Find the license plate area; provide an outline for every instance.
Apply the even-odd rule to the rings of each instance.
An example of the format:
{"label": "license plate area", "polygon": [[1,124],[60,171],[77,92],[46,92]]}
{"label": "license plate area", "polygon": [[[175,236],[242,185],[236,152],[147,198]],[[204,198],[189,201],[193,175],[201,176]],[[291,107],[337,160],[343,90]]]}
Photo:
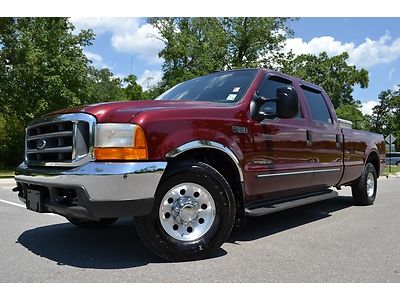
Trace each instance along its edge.
{"label": "license plate area", "polygon": [[43,212],[43,203],[41,195],[41,192],[38,190],[27,189],[26,194],[26,205],[27,209],[37,212]]}

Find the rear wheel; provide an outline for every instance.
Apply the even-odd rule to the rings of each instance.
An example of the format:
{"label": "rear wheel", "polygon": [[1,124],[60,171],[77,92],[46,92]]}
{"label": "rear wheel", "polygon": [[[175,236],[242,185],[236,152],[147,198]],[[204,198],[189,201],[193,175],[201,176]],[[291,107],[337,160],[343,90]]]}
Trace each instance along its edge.
{"label": "rear wheel", "polygon": [[352,193],[355,206],[356,205],[372,205],[375,201],[377,189],[377,173],[375,167],[371,163],[367,163],[362,174],[358,180],[352,186]]}
{"label": "rear wheel", "polygon": [[399,160],[396,164],[397,167],[400,167],[400,162]]}
{"label": "rear wheel", "polygon": [[80,228],[88,229],[103,228],[107,227],[114,223],[114,222],[118,220],[118,218],[105,218],[98,220],[100,221],[95,221],[83,219],[68,217],[65,218],[72,224]]}
{"label": "rear wheel", "polygon": [[186,161],[171,168],[172,172],[161,183],[157,190],[155,204],[150,214],[146,216],[135,217],[134,223],[139,236],[147,247],[157,255],[169,261],[181,261],[201,259],[208,256],[219,248],[227,239],[232,229],[235,218],[235,203],[233,193],[228,183],[218,171],[205,163]]}

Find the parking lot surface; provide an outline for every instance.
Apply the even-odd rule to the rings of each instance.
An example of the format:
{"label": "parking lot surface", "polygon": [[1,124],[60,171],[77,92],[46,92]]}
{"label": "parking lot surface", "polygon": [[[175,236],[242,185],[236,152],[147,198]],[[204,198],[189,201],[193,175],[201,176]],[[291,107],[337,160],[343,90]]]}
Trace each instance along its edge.
{"label": "parking lot surface", "polygon": [[374,206],[364,207],[353,206],[350,189],[346,188],[339,192],[341,197],[249,220],[245,228],[235,231],[214,257],[199,261],[179,263],[165,262],[152,254],[143,246],[136,233],[131,219],[121,219],[111,227],[99,230],[81,230],[70,224],[62,217],[51,214],[39,214],[26,210],[11,189],[14,185],[12,180],[0,179],[0,282],[400,282],[400,178],[379,178],[377,199]]}

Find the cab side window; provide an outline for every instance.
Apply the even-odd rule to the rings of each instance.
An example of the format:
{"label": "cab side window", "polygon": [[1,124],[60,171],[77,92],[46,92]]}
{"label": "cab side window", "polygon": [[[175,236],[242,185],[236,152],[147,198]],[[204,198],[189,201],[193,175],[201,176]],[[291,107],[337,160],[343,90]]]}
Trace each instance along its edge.
{"label": "cab side window", "polygon": [[304,93],[305,98],[311,114],[312,119],[316,122],[328,123],[332,124],[333,123],[332,118],[329,111],[325,101],[320,91],[316,90],[313,89],[306,86],[302,86],[302,89]]}
{"label": "cab side window", "polygon": [[[291,81],[281,77],[275,76],[271,76],[265,78],[260,86],[257,91],[257,95],[260,96],[267,98],[275,98],[277,93],[278,88],[293,86]],[[268,102],[263,105],[261,109],[266,112],[276,112],[276,103],[272,102]],[[299,110],[297,115],[296,118],[303,118],[300,108],[300,103],[299,106]]]}

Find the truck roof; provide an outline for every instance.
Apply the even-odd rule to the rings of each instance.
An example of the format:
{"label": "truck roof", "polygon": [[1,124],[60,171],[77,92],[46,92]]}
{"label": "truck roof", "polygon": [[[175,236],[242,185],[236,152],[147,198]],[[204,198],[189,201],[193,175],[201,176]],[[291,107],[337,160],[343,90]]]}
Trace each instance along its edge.
{"label": "truck roof", "polygon": [[209,74],[219,73],[223,73],[236,71],[247,70],[257,70],[257,71],[280,76],[299,83],[299,85],[305,85],[311,88],[322,91],[323,89],[322,87],[313,83],[304,80],[298,77],[286,74],[275,70],[260,67],[258,68],[249,68],[235,69],[223,71],[221,70],[213,72]]}

